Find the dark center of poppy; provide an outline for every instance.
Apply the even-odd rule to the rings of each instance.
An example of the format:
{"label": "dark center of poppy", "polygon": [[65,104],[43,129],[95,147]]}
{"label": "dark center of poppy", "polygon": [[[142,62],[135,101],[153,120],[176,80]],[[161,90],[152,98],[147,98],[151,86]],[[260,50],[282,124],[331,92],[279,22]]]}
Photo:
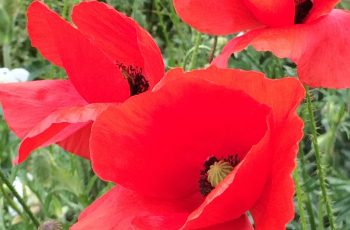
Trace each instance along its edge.
{"label": "dark center of poppy", "polygon": [[237,155],[231,155],[226,158],[220,160],[218,159],[214,156],[210,157],[207,161],[206,160],[203,166],[203,170],[200,171],[200,176],[199,185],[201,194],[204,196],[208,195],[234,168],[239,162]]}
{"label": "dark center of poppy", "polygon": [[130,87],[130,94],[131,96],[139,94],[148,90],[149,86],[149,83],[143,75],[142,72],[142,68],[131,66],[127,66],[123,64],[119,63],[117,64],[121,72],[124,77],[128,82]]}
{"label": "dark center of poppy", "polygon": [[310,0],[294,0],[295,4],[295,16],[294,20],[295,24],[301,24],[304,20],[312,8],[313,6],[313,2]]}

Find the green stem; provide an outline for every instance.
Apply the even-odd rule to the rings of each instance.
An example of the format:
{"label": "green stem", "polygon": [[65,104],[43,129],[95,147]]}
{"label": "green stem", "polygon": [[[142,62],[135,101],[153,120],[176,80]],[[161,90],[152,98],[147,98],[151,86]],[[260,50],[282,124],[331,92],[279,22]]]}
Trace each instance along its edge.
{"label": "green stem", "polygon": [[300,185],[299,181],[299,177],[298,168],[296,168],[293,175],[295,183],[296,189],[297,200],[299,212],[300,217],[301,225],[302,230],[306,230],[307,228],[306,220],[305,215],[304,209],[303,206],[303,192]]}
{"label": "green stem", "polygon": [[[311,200],[309,192],[305,192],[307,193],[304,193],[306,199],[305,202],[306,209],[308,213],[308,217],[310,225],[310,229],[312,230],[316,230],[316,224],[314,212],[312,206]],[[299,153],[300,163],[301,173],[303,181],[303,183],[306,187],[306,191],[310,191],[309,186],[308,186],[304,183],[306,182],[308,177],[307,177],[305,156],[304,153],[303,147],[303,143],[301,143]]]}
{"label": "green stem", "polygon": [[196,65],[198,53],[199,48],[201,41],[201,33],[197,32],[196,33],[194,48],[191,59],[189,66],[189,70],[193,69]]}
{"label": "green stem", "polygon": [[313,104],[312,104],[310,92],[308,86],[305,86],[307,102],[307,108],[310,122],[311,126],[312,138],[312,142],[315,154],[318,175],[321,191],[322,197],[325,204],[326,210],[330,225],[331,230],[335,230],[335,225],[334,218],[332,210],[331,203],[330,199],[327,193],[326,182],[325,175],[321,164],[321,156],[319,146],[317,140],[317,133],[316,124],[313,111]]}
{"label": "green stem", "polygon": [[36,227],[40,227],[38,226],[40,225],[38,221],[34,216],[30,210],[29,208],[21,197],[17,192],[10,182],[8,181],[6,177],[0,169],[0,181],[2,181],[9,189],[16,198],[23,208],[23,209],[27,214],[28,216],[32,221]]}
{"label": "green stem", "polygon": [[0,181],[0,190],[2,193],[4,198],[5,198],[9,205],[10,206],[14,209],[16,213],[24,219],[22,212],[20,210],[17,206],[9,196],[3,187],[1,178]]}
{"label": "green stem", "polygon": [[11,48],[9,44],[5,43],[3,46],[2,52],[3,56],[3,61],[4,67],[6,67],[10,69],[11,67],[11,61],[10,52]]}
{"label": "green stem", "polygon": [[214,39],[210,54],[209,53],[208,62],[211,63],[214,58],[216,49],[217,47],[218,36],[215,36]]}

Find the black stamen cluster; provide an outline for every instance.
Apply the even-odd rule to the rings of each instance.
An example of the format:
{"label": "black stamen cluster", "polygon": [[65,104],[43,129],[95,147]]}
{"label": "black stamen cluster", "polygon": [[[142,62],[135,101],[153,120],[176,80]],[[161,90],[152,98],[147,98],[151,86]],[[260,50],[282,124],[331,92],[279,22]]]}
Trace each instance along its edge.
{"label": "black stamen cluster", "polygon": [[131,96],[139,94],[148,90],[149,86],[149,83],[143,75],[142,72],[142,68],[131,66],[127,66],[123,64],[119,63],[117,64],[121,71],[123,75],[128,81],[130,88],[130,94]]}
{"label": "black stamen cluster", "polygon": [[313,6],[313,2],[310,0],[296,0],[295,3],[295,12],[294,23],[297,24],[301,24],[304,20],[312,8]]}
{"label": "black stamen cluster", "polygon": [[219,161],[216,157],[213,156],[208,159],[208,160],[204,162],[203,167],[204,165],[203,170],[200,171],[200,177],[199,182],[200,192],[203,196],[207,196],[214,188],[211,184],[207,179],[208,178],[208,174],[207,173],[210,168],[211,165]]}

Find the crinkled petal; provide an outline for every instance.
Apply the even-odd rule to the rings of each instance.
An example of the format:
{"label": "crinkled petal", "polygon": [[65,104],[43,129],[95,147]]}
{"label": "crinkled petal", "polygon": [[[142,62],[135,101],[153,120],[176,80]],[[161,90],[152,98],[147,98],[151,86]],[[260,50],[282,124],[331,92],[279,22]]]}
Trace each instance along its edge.
{"label": "crinkled petal", "polygon": [[199,187],[198,182],[203,164],[209,157],[214,155],[219,158],[237,154],[239,158],[243,157],[253,144],[257,143],[266,132],[266,120],[269,109],[253,100],[241,91],[232,90],[198,79],[187,80],[185,77],[166,84],[156,91],[132,97],[120,106],[107,109],[96,121],[93,126],[90,146],[93,166],[96,173],[103,179],[115,182],[145,195],[162,198],[174,198],[185,197],[193,193],[199,193]]}
{"label": "crinkled petal", "polygon": [[[45,147],[52,144],[63,141],[67,138],[71,138],[74,133],[78,132],[76,138],[82,137],[86,139],[87,135],[81,135],[80,131],[86,126],[91,125],[91,122],[95,120],[97,116],[109,106],[109,104],[89,104],[85,106],[69,107],[58,110],[52,113],[33,128],[23,139],[20,145],[17,158],[14,161],[14,163],[21,163],[27,158],[32,151],[40,147]],[[89,152],[76,151],[75,154],[80,153],[82,157],[89,158]],[[77,142],[79,148],[80,141]],[[81,141],[89,141],[85,139]],[[81,145],[84,147],[87,145]]]}
{"label": "crinkled petal", "polygon": [[[116,63],[108,57],[76,29],[54,12],[49,9],[45,4],[40,1],[35,1],[30,6],[28,10],[28,19],[29,29],[39,28],[45,32],[41,33],[34,33],[30,36],[34,44],[36,44],[37,48],[44,53],[47,46],[46,40],[41,37],[50,33],[50,38],[47,42],[52,46],[50,42],[54,40],[56,55],[59,55],[62,65],[65,69],[69,78],[79,93],[89,102],[117,102],[122,101],[130,96],[130,89],[127,81],[122,75]],[[37,19],[40,15],[40,20]],[[49,25],[43,27],[43,25]]]}
{"label": "crinkled petal", "polygon": [[78,93],[69,80],[43,80],[41,81],[34,81],[21,83],[7,84],[0,84],[0,101],[3,107],[4,114],[7,122],[12,131],[19,137],[22,138],[37,124],[51,113],[61,108],[69,106],[81,106],[87,104],[87,103]]}
{"label": "crinkled petal", "polygon": [[291,25],[294,24],[295,9],[295,5],[294,0],[243,0],[247,7],[260,22],[268,26],[276,27],[279,26]]}
{"label": "crinkled petal", "polygon": [[283,137],[276,147],[277,150],[272,160],[274,163],[272,167],[271,175],[273,175],[265,187],[259,200],[250,211],[254,219],[255,224],[258,229],[274,230],[285,229],[288,222],[294,219],[294,212],[295,212],[293,203],[294,191],[294,183],[291,174],[295,167],[295,160],[297,156],[298,148],[298,142],[303,138],[303,121],[294,114],[290,114],[286,121],[286,125],[280,129],[275,131],[274,137],[277,138]]}
{"label": "crinkled petal", "polygon": [[229,34],[258,27],[263,25],[257,20],[241,0],[222,0],[219,2],[216,0],[174,0],[174,6],[178,15],[179,15],[182,20],[191,26],[202,32],[219,35]]}
{"label": "crinkled petal", "polygon": [[121,186],[117,185],[101,197],[98,199],[81,213],[76,224],[72,226],[71,230],[100,229],[116,229],[120,230],[139,229],[147,230],[158,229],[167,229],[172,230],[179,229],[184,222],[189,211],[188,205],[192,202],[185,199],[166,202],[160,200],[143,197],[132,191],[126,189]]}
{"label": "crinkled petal", "polygon": [[249,32],[242,36],[232,40],[228,43],[222,52],[212,63],[222,67],[227,65],[227,60],[233,52],[237,52],[249,45],[260,51],[271,51],[280,58],[289,58],[296,63],[299,77],[302,82],[313,87],[340,88],[345,88],[350,87],[350,66],[347,64],[350,57],[350,30],[346,29],[350,26],[350,12],[341,10],[333,10],[331,13],[316,20],[309,23],[291,26],[292,27],[263,29]]}
{"label": "crinkled petal", "polygon": [[104,3],[95,1],[90,1],[88,2],[82,2],[74,7],[72,17],[79,30],[114,61],[117,63],[121,63],[127,66],[132,66],[142,68],[144,75],[149,82],[151,87],[158,82],[160,78],[164,76],[164,65],[161,53],[159,48],[148,32],[142,28],[132,19],[119,12],[108,5]]}

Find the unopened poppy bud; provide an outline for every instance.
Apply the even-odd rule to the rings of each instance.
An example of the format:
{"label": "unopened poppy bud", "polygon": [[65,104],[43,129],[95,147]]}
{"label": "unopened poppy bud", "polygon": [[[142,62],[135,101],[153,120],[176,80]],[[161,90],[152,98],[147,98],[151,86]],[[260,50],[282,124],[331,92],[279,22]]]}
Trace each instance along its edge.
{"label": "unopened poppy bud", "polygon": [[48,220],[44,222],[39,226],[38,230],[62,230],[63,228],[62,226],[58,221],[54,220]]}

